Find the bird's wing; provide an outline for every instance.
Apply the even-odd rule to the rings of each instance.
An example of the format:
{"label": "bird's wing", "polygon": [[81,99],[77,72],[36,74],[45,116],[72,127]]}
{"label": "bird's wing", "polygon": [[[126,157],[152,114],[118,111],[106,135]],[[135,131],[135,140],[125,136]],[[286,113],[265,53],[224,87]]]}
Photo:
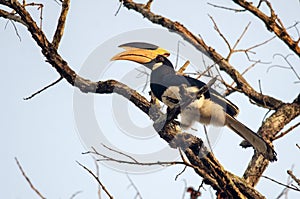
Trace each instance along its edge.
{"label": "bird's wing", "polygon": [[[179,86],[184,84],[188,86],[189,87],[196,87],[199,89],[207,84],[199,80],[195,79],[191,77],[179,75],[175,75],[171,74],[173,75],[168,75],[164,76],[163,81],[162,80],[163,85],[167,87],[174,86]],[[215,90],[211,88],[209,88],[209,90],[205,93],[204,94],[205,98],[209,98],[214,102],[219,105],[223,107],[224,111],[225,112],[231,116],[235,117],[239,112],[239,110],[237,106],[227,99],[225,98],[221,95]]]}

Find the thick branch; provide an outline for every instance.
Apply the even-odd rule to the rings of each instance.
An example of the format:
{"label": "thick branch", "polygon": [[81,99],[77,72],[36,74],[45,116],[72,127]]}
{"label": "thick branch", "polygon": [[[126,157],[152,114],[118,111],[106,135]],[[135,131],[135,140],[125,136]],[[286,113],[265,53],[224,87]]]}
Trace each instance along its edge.
{"label": "thick branch", "polygon": [[[269,140],[272,141],[276,136],[284,127],[284,126],[290,122],[295,118],[300,115],[300,104],[298,100],[295,100],[293,103],[289,104],[285,104],[280,107],[280,108],[264,121],[258,132],[265,140]],[[254,155],[251,161],[248,166],[248,167],[243,176],[243,177],[250,185],[254,186],[258,182],[260,177],[263,173],[267,166],[269,162],[262,158],[257,156],[258,155]],[[243,141],[244,146],[246,145],[245,141],[244,143]]]}
{"label": "thick branch", "polygon": [[[267,3],[271,11],[271,15],[270,17],[266,15],[266,14],[259,10],[259,8],[255,7],[252,2],[249,2],[245,0],[233,0],[233,2],[234,2],[247,10],[257,17],[263,22],[264,22],[268,30],[274,32],[278,38],[282,40],[292,51],[300,57],[300,48],[299,43],[298,41],[294,41],[290,35],[288,33],[286,29],[280,22],[280,21],[274,11],[268,2]],[[279,24],[277,21],[279,20]]]}

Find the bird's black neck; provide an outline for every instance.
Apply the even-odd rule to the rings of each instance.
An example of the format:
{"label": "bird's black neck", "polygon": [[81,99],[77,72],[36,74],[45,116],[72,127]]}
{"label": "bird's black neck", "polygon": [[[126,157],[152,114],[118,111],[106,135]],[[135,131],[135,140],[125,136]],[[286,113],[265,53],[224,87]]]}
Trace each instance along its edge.
{"label": "bird's black neck", "polygon": [[168,75],[175,74],[175,70],[173,69],[174,68],[167,65],[163,65],[153,70],[151,74],[151,80],[156,81],[154,80],[159,80],[164,76]]}
{"label": "bird's black neck", "polygon": [[168,75],[175,75],[176,73],[171,63],[169,64],[171,65],[164,64],[155,69],[151,72],[150,79],[150,86],[153,93],[159,100],[162,100],[161,97],[164,91],[167,89],[168,85],[167,86],[165,81],[164,83],[164,77]]}

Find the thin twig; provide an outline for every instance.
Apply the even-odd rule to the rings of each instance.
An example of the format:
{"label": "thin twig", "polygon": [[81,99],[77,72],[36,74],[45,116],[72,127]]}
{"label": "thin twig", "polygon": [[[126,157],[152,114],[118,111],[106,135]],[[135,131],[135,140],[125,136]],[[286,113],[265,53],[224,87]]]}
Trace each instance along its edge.
{"label": "thin twig", "polygon": [[95,159],[98,161],[109,161],[116,162],[122,164],[138,165],[143,166],[153,166],[157,165],[162,166],[169,166],[179,164],[186,164],[186,163],[178,161],[168,162],[161,161],[155,162],[145,162],[147,163],[137,161],[137,160],[130,156],[121,152],[119,152],[115,150],[115,152],[125,156],[126,157],[132,160],[132,161],[121,160],[110,157],[106,155],[100,153],[93,148],[93,151],[90,151],[82,153],[83,154],[94,154],[99,156],[103,158],[104,159]]}
{"label": "thin twig", "polygon": [[251,23],[252,22],[248,22],[248,24],[247,24],[239,38],[238,38],[233,46],[233,49],[235,49],[246,33]]}
{"label": "thin twig", "polygon": [[176,57],[175,66],[175,70],[177,68],[179,59],[180,51],[179,53],[180,49],[180,44],[185,45],[183,42],[179,41],[177,43],[177,50]]}
{"label": "thin twig", "polygon": [[127,172],[126,175],[130,183],[129,187],[130,186],[132,186],[136,192],[136,194],[135,198],[140,197],[138,198],[142,199],[142,197],[137,187],[134,183],[133,181],[128,174]]}
{"label": "thin twig", "polygon": [[141,166],[154,166],[158,165],[164,167],[166,167],[178,164],[185,165],[185,163],[183,162],[178,161],[168,162],[161,161],[153,162],[136,162],[121,160],[112,158],[102,154],[97,154],[103,157],[103,159],[98,159],[96,160],[100,162],[103,161],[109,161],[116,162],[122,164],[138,165]]}
{"label": "thin twig", "polygon": [[220,30],[217,25],[217,24],[211,15],[208,15],[213,23],[214,24],[214,28],[220,36],[224,41],[226,44],[230,52],[231,52],[232,49],[230,43],[229,42]]}
{"label": "thin twig", "polygon": [[175,180],[176,182],[179,177],[181,175],[186,171],[187,167],[188,166],[184,166],[183,170],[176,175],[175,178]]}
{"label": "thin twig", "polygon": [[238,9],[227,7],[214,4],[208,2],[207,4],[216,8],[218,8],[231,11],[238,12],[244,12],[247,10],[245,9]]}
{"label": "thin twig", "polygon": [[60,78],[56,80],[56,81],[41,89],[34,93],[30,96],[25,98],[23,98],[23,100],[27,100],[31,99],[38,94],[53,86],[58,83],[64,78],[62,77],[60,77]]}
{"label": "thin twig", "polygon": [[23,6],[25,7],[26,6],[34,6],[32,7],[37,6],[38,7],[37,10],[40,10],[40,27],[39,27],[42,31],[42,27],[43,15],[43,9],[44,5],[40,3],[34,3],[34,2],[26,4],[24,0],[23,2]]}
{"label": "thin twig", "polygon": [[298,123],[292,126],[288,129],[280,134],[274,138],[274,140],[278,139],[284,136],[296,128],[300,125],[300,122],[298,122]]}
{"label": "thin twig", "polygon": [[146,75],[146,80],[142,90],[142,92],[146,92],[145,91],[149,82],[149,80],[150,74],[144,69],[146,68],[138,69],[140,68],[135,68],[135,70],[136,70],[141,73],[137,75],[137,78],[139,78],[145,75]]}
{"label": "thin twig", "polygon": [[262,175],[261,177],[265,178],[275,183],[285,187],[293,190],[296,191],[300,192],[300,189],[290,186],[275,180],[269,177]]}
{"label": "thin twig", "polygon": [[81,162],[76,161],[78,164],[80,166],[93,176],[94,178],[98,183],[110,199],[113,199],[113,197],[102,183],[98,177],[89,169],[80,163]]}
{"label": "thin twig", "polygon": [[208,77],[209,76],[211,75],[209,71],[218,64],[215,63],[207,67],[206,68],[204,71],[199,74],[198,75],[196,78],[196,79],[200,79],[201,77],[202,76],[207,73],[208,73]]}
{"label": "thin twig", "polygon": [[15,24],[13,20],[9,20],[13,26],[16,34],[20,41],[21,43],[21,37]]}
{"label": "thin twig", "polygon": [[[289,190],[290,189],[285,187],[282,191],[276,198],[276,199],[280,199],[283,195],[285,195],[287,199],[288,192]],[[289,187],[292,183],[292,180],[290,176],[288,176],[287,180],[287,184]],[[295,165],[292,165],[291,170],[293,170],[294,166]]]}
{"label": "thin twig", "polygon": [[114,15],[115,16],[117,16],[122,6],[122,1],[120,1],[119,6],[117,10]]}
{"label": "thin twig", "polygon": [[295,176],[291,170],[288,170],[287,172],[292,179],[298,184],[299,187],[300,185],[300,179],[299,179]]}
{"label": "thin twig", "polygon": [[180,148],[179,149],[178,148],[179,152],[181,158],[185,164],[185,166],[181,172],[176,175],[175,180],[176,182],[179,177],[181,175],[185,172],[188,166],[192,168],[195,168],[195,166],[193,165],[186,159],[184,154]]}
{"label": "thin twig", "polygon": [[267,72],[272,68],[276,67],[288,69],[291,69],[296,76],[299,81],[300,79],[300,77],[295,69],[291,63],[290,63],[288,59],[292,54],[289,54],[285,56],[281,54],[277,53],[273,55],[273,59],[277,56],[278,56],[284,59],[285,61],[289,66],[287,68],[286,66],[274,65],[270,66],[267,70]]}
{"label": "thin twig", "polygon": [[245,75],[249,70],[250,72],[250,68],[251,69],[256,65],[261,62],[259,61],[255,61],[255,62],[245,69],[241,74],[241,75]]}
{"label": "thin twig", "polygon": [[274,36],[264,41],[253,46],[246,49],[248,51],[252,50],[253,49],[261,46],[268,43],[269,42],[276,38],[276,36]]}
{"label": "thin twig", "polygon": [[15,160],[22,174],[30,186],[33,191],[42,199],[46,199],[38,190],[32,183],[26,174],[21,165],[16,157],[15,156]]}
{"label": "thin twig", "polygon": [[[92,157],[93,159],[95,164],[96,170],[96,175],[98,179],[99,177],[99,166],[97,161],[95,157],[93,155]],[[98,189],[97,193],[98,195],[98,199],[101,199],[101,187],[102,186],[98,185]]]}
{"label": "thin twig", "polygon": [[84,191],[78,191],[76,192],[75,193],[71,195],[70,199],[73,199],[78,195]]}
{"label": "thin twig", "polygon": [[210,142],[210,138],[209,140],[207,129],[205,125],[203,125],[204,130],[207,142],[208,142],[209,150],[210,148],[211,153],[213,153],[212,147]]}
{"label": "thin twig", "polygon": [[[205,71],[206,69],[209,77],[213,77],[213,74],[210,69],[209,71],[208,68],[210,68],[212,65],[217,66],[217,64],[215,63],[210,66],[206,64],[205,58],[204,55],[205,57],[204,53],[201,53],[201,57],[203,65],[204,67],[205,65]],[[215,68],[217,68],[216,66]]]}
{"label": "thin twig", "polygon": [[258,81],[260,94],[264,93],[262,91],[261,80],[259,79]]}
{"label": "thin twig", "polygon": [[182,180],[184,183],[184,189],[182,197],[182,199],[186,198],[185,197],[186,192],[187,188],[187,183],[185,179],[182,179]]}
{"label": "thin twig", "polygon": [[[124,156],[127,157],[137,163],[139,162],[134,158],[131,156],[120,151],[118,151],[107,146],[103,144],[101,145],[106,148],[107,148],[107,149],[116,153]],[[93,148],[93,149],[95,152],[97,151]]]}

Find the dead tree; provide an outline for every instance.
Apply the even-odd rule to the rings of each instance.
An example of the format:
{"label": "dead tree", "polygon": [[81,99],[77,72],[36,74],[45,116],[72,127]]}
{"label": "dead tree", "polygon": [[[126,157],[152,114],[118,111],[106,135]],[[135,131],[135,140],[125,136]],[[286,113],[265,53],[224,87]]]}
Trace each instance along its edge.
{"label": "dead tree", "polygon": [[[229,47],[229,55],[223,56],[215,49],[211,46],[207,45],[203,39],[193,33],[181,23],[157,14],[151,10],[151,1],[141,4],[131,0],[120,0],[121,4],[128,9],[139,13],[147,20],[162,27],[177,33],[201,52],[207,54],[216,63],[221,71],[228,75],[233,80],[234,84],[223,82],[228,87],[228,93],[237,92],[248,97],[251,102],[256,105],[272,111],[271,115],[267,116],[258,130],[258,134],[271,144],[276,139],[281,138],[299,125],[299,124],[282,133],[282,129],[300,115],[300,93],[288,102],[283,101],[274,97],[265,94],[253,88],[238,70],[230,62],[231,54],[238,52],[244,52],[247,56],[255,46],[244,50],[237,50],[236,46],[238,42],[232,46],[219,29],[215,21],[211,18],[217,31]],[[65,24],[70,4],[70,0],[63,0],[61,12],[59,17],[54,35],[52,39],[46,36],[43,31],[41,26],[33,19],[26,6],[29,6],[24,1],[23,4],[16,0],[0,0],[0,3],[4,9],[0,9],[0,17],[11,20],[24,26],[31,35],[33,40],[40,48],[42,53],[46,59],[50,66],[54,67],[61,77],[58,81],[62,79],[82,92],[98,94],[116,93],[123,96],[129,100],[143,112],[149,116],[153,121],[160,117],[162,113],[158,110],[153,114],[149,115],[149,110],[151,107],[151,103],[136,91],[121,83],[115,80],[109,80],[94,82],[78,75],[67,62],[68,61],[63,59],[58,50],[64,31]],[[161,138],[165,140],[171,148],[181,148],[188,160],[185,165],[193,168],[196,174],[202,177],[205,184],[210,185],[216,192],[219,197],[238,198],[265,198],[254,187],[262,176],[270,162],[261,155],[255,153],[243,175],[240,177],[226,170],[219,162],[217,158],[204,147],[202,145],[202,140],[190,134],[181,131],[173,117],[163,128],[157,131]],[[233,9],[233,11],[250,13],[256,18],[265,24],[266,30],[272,32],[276,38],[282,41],[290,50],[295,56],[300,57],[299,35],[296,39],[291,36],[287,27],[282,22],[269,1],[261,0],[257,5],[245,0],[234,0],[232,1],[242,9]],[[269,9],[269,13],[264,13],[260,7],[265,6]],[[211,4],[213,6],[225,9],[231,9],[225,7]],[[39,6],[42,10],[43,6],[39,4],[30,4]],[[14,10],[10,13],[8,9]],[[248,146],[246,142],[243,146]],[[298,30],[296,25],[293,27]]]}

